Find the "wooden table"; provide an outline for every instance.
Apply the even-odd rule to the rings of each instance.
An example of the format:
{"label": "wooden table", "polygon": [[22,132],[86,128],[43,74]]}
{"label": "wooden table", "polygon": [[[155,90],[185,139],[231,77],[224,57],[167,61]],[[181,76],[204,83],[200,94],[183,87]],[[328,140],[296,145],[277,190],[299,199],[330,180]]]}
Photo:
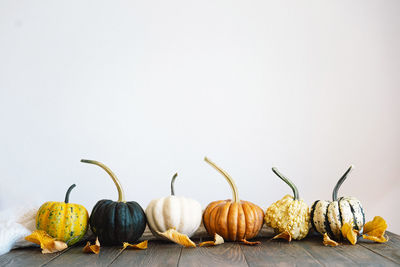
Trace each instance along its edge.
{"label": "wooden table", "polygon": [[[262,241],[260,246],[247,246],[242,244],[229,242],[213,247],[184,248],[175,244],[154,239],[149,232],[146,232],[142,239],[149,239],[148,250],[135,250],[129,249],[121,251],[121,247],[102,247],[99,255],[82,253],[83,243],[71,247],[61,252],[52,254],[41,254],[40,248],[29,248],[12,250],[11,252],[0,257],[0,266],[279,266],[352,266],[356,265],[371,266],[400,266],[400,236],[388,232],[389,242],[382,244],[367,242],[360,242],[354,246],[346,243],[338,247],[325,247],[322,243],[322,236],[312,235],[300,241],[293,241],[289,243],[284,240],[271,240],[273,233],[268,229],[264,228],[256,240]],[[193,239],[197,243],[204,240],[204,229],[200,229]]]}

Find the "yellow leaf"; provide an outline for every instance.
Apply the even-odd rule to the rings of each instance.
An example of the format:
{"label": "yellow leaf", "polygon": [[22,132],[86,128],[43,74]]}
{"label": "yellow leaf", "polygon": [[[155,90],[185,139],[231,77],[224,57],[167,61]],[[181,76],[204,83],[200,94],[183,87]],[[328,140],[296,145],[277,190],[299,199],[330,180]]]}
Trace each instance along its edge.
{"label": "yellow leaf", "polygon": [[45,231],[41,230],[35,230],[32,234],[24,238],[28,241],[39,245],[40,245],[42,249],[42,253],[44,254],[48,253],[52,253],[64,250],[68,247],[66,243],[61,241],[57,241],[57,240],[46,233]]}
{"label": "yellow leaf", "polygon": [[253,242],[245,240],[247,239],[243,239],[241,240],[240,240],[244,245],[253,246],[261,244],[261,242],[259,241],[255,241]]}
{"label": "yellow leaf", "polygon": [[89,242],[87,242],[87,243],[83,249],[83,252],[88,253],[92,253],[99,254],[100,250],[100,243],[97,237],[94,245],[89,244],[91,243]]}
{"label": "yellow leaf", "polygon": [[290,235],[289,231],[285,230],[286,231],[282,232],[279,234],[273,237],[272,239],[284,239],[288,241],[289,242],[291,242],[292,238],[291,233]]}
{"label": "yellow leaf", "polygon": [[214,241],[206,241],[199,244],[200,247],[205,246],[214,246],[219,245],[224,243],[224,239],[219,235],[216,233],[215,232]]}
{"label": "yellow leaf", "polygon": [[131,244],[127,242],[124,242],[123,245],[123,249],[126,249],[127,247],[137,249],[143,250],[147,249],[148,243],[148,241],[146,240],[142,242],[137,244]]}
{"label": "yellow leaf", "polygon": [[335,241],[331,239],[330,238],[327,233],[325,233],[323,239],[323,244],[326,246],[330,246],[334,247],[339,245],[340,244]]}
{"label": "yellow leaf", "polygon": [[186,247],[196,247],[196,245],[187,235],[179,233],[179,232],[174,229],[170,229],[162,233],[160,232],[156,232],[160,235],[176,243]]}
{"label": "yellow leaf", "polygon": [[344,223],[346,224],[343,224],[341,231],[342,232],[342,236],[348,240],[353,245],[355,245],[357,241],[358,231],[352,228],[354,227],[348,223]]}
{"label": "yellow leaf", "polygon": [[375,216],[373,220],[365,224],[363,230],[363,238],[366,239],[381,243],[387,242],[388,241],[385,237],[384,235],[387,228],[387,224],[385,220],[381,217],[379,216]]}

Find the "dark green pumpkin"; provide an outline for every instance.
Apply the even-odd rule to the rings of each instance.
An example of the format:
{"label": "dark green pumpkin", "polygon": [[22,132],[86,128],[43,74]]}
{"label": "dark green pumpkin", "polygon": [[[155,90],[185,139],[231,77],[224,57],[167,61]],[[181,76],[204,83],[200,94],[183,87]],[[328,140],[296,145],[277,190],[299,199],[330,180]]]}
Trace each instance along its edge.
{"label": "dark green pumpkin", "polygon": [[107,200],[105,199],[98,201],[94,207],[90,216],[89,223],[93,232],[99,239],[101,245],[122,245],[123,242],[127,242],[132,243],[138,240],[142,235],[146,226],[146,216],[141,206],[137,202],[133,201],[126,202],[124,199],[124,195],[123,190],[118,180],[112,171],[102,163],[90,160],[81,160],[81,162],[93,164],[97,165],[104,169],[112,178],[118,190],[118,201]]}

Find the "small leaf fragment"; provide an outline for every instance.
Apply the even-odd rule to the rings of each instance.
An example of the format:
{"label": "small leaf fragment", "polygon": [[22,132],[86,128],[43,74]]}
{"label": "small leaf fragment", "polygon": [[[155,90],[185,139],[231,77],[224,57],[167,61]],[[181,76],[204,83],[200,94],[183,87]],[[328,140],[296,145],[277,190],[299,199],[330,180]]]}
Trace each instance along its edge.
{"label": "small leaf fragment", "polygon": [[35,230],[32,234],[24,238],[28,241],[37,244],[41,246],[42,252],[43,254],[52,253],[64,250],[68,247],[66,243],[61,241],[59,241],[49,235],[43,230]]}
{"label": "small leaf fragment", "polygon": [[363,234],[363,238],[366,239],[371,240],[375,242],[382,243],[387,242],[388,240],[384,235],[387,227],[387,223],[386,222],[383,218],[379,216],[375,216],[373,220],[369,222],[368,222],[364,225]]}
{"label": "small leaf fragment", "polygon": [[330,238],[326,232],[323,237],[323,243],[325,246],[329,246],[333,247],[340,246],[338,245],[340,244],[335,241],[331,239]]}
{"label": "small leaf fragment", "polygon": [[352,245],[355,245],[357,242],[358,231],[352,228],[354,227],[348,223],[344,223],[346,224],[343,224],[341,231],[342,232],[342,236],[348,240]]}
{"label": "small leaf fragment", "polygon": [[166,231],[161,233],[162,232],[157,232],[159,235],[164,237],[170,240],[171,241],[186,247],[196,247],[196,245],[187,235],[180,233],[174,229],[170,229]]}
{"label": "small leaf fragment", "polygon": [[224,241],[223,237],[222,237],[216,233],[215,233],[214,237],[214,241],[206,241],[199,244],[200,247],[205,246],[214,246],[219,245],[224,243]]}
{"label": "small leaf fragment", "polygon": [[291,242],[292,238],[291,233],[290,235],[289,231],[285,230],[285,231],[280,233],[272,238],[273,240],[276,239],[284,239],[288,241],[289,242]]}
{"label": "small leaf fragment", "polygon": [[253,246],[261,244],[261,242],[259,241],[249,241],[245,239],[241,239],[240,242],[242,242],[244,245]]}
{"label": "small leaf fragment", "polygon": [[137,244],[131,244],[127,242],[124,242],[123,245],[123,249],[130,248],[143,250],[147,249],[148,245],[148,240],[146,240],[142,242]]}
{"label": "small leaf fragment", "polygon": [[88,241],[84,248],[83,247],[83,252],[88,253],[92,253],[99,254],[100,250],[100,243],[97,237],[94,245],[93,245]]}

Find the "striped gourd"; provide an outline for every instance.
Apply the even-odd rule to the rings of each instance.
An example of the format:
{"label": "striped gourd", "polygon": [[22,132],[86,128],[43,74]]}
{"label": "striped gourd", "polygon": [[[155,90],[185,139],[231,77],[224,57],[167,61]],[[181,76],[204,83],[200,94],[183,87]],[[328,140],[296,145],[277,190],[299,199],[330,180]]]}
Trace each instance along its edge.
{"label": "striped gourd", "polygon": [[311,222],[314,229],[321,234],[327,233],[328,235],[337,239],[341,239],[341,229],[344,223],[350,223],[357,230],[361,230],[365,222],[365,215],[360,201],[354,197],[337,197],[338,190],[347,177],[353,166],[350,166],[349,168],[338,181],[333,191],[332,197],[333,201],[316,200],[313,204],[311,210]]}

